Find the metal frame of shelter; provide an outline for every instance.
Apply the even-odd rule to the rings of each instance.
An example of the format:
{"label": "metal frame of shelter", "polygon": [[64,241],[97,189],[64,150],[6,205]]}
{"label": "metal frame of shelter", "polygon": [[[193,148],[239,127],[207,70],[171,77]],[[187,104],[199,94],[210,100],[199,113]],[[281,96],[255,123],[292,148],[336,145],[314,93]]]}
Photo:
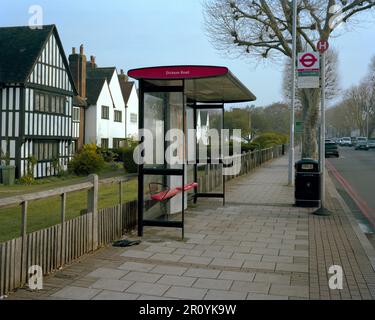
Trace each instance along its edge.
{"label": "metal frame of shelter", "polygon": [[[217,124],[222,130],[224,126],[224,104],[252,101],[257,99],[226,67],[206,66],[164,66],[135,69],[129,71],[127,75],[139,81],[139,130],[148,129],[164,138],[169,129],[181,129],[185,136],[189,126],[197,129],[197,116],[199,112],[216,112],[216,116],[222,120]],[[197,191],[198,166],[200,160],[198,156],[198,139],[195,131],[195,144],[193,148],[187,144],[185,138],[181,147],[175,150],[183,160],[181,165],[169,165],[166,160],[168,145],[165,141],[154,143],[156,148],[162,148],[164,164],[138,164],[138,236],[143,236],[143,230],[145,226],[152,226],[178,228],[182,228],[182,239],[184,235],[184,216],[188,193],[191,192],[195,203],[201,197],[222,198],[225,205],[225,179],[222,179],[222,192],[208,193],[201,193]],[[188,151],[191,147],[195,153],[194,160],[193,181],[187,184],[187,166],[191,166]],[[207,159],[205,164],[215,163],[224,166],[221,149],[219,159]],[[164,210],[154,210],[158,203]],[[181,204],[176,210],[176,204]],[[174,209],[173,214],[168,213]],[[140,143],[144,142],[143,136]],[[164,214],[159,212],[166,210]],[[155,190],[159,187],[163,189]]]}

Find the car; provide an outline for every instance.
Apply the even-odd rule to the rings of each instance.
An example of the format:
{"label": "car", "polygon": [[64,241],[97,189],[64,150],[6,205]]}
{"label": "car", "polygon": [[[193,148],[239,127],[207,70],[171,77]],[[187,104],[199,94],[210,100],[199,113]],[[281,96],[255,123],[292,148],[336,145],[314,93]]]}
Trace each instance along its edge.
{"label": "car", "polygon": [[356,139],[355,150],[369,150],[369,147],[367,138],[363,137],[359,137]]}
{"label": "car", "polygon": [[373,139],[369,139],[368,142],[369,149],[370,148],[375,148],[375,139],[371,138]]}
{"label": "car", "polygon": [[340,145],[343,146],[350,146],[351,148],[352,144],[352,141],[350,137],[343,137],[341,140],[341,141]]}
{"label": "car", "polygon": [[334,156],[338,158],[339,156],[338,146],[337,143],[330,139],[326,139],[325,142],[325,156],[326,158],[330,156]]}

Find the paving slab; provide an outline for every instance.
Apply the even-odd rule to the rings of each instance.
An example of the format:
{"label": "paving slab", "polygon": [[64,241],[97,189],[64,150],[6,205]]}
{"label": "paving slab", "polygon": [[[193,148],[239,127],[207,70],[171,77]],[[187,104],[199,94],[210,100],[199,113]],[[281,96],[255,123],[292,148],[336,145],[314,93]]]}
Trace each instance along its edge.
{"label": "paving slab", "polygon": [[98,294],[101,290],[97,289],[92,289],[79,287],[71,286],[67,286],[53,294],[52,293],[52,297],[67,299],[72,300],[88,300],[92,298]]}
{"label": "paving slab", "polygon": [[93,300],[134,300],[138,299],[139,295],[137,294],[133,294],[121,292],[111,291],[107,290],[103,290],[92,299]]}
{"label": "paving slab", "polygon": [[191,288],[187,287],[172,286],[165,294],[164,296],[166,297],[183,299],[196,300],[203,300],[204,296],[206,295],[207,291],[206,289]]}

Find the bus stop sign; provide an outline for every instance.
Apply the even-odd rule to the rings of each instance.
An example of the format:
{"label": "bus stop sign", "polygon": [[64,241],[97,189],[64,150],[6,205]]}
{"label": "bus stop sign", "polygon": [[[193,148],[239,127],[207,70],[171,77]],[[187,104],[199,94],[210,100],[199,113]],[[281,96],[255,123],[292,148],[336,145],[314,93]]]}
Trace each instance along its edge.
{"label": "bus stop sign", "polygon": [[329,48],[329,42],[326,40],[320,40],[317,44],[317,48],[320,53],[322,54],[326,52]]}

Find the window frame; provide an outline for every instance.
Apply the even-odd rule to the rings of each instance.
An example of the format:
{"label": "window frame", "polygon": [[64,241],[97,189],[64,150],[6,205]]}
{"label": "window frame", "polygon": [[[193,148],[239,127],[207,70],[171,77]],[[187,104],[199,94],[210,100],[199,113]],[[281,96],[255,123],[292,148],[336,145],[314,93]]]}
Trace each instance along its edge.
{"label": "window frame", "polygon": [[[138,121],[138,114],[136,113],[130,113],[130,122],[133,123],[137,123]],[[135,116],[135,121],[133,117]]]}
{"label": "window frame", "polygon": [[59,141],[51,140],[38,140],[33,142],[33,155],[37,160],[38,163],[47,162],[51,162],[56,158],[60,158],[59,149]]}
{"label": "window frame", "polygon": [[[114,110],[114,122],[122,123],[122,111],[120,110]],[[119,115],[119,120],[118,117],[116,115]]]}
{"label": "window frame", "polygon": [[[101,138],[101,146],[99,146],[103,149],[109,149],[109,139],[107,138]],[[105,141],[106,146],[103,146],[103,142]]]}
{"label": "window frame", "polygon": [[102,105],[101,108],[101,119],[105,120],[109,120],[110,119],[109,108],[110,110],[109,106]]}

